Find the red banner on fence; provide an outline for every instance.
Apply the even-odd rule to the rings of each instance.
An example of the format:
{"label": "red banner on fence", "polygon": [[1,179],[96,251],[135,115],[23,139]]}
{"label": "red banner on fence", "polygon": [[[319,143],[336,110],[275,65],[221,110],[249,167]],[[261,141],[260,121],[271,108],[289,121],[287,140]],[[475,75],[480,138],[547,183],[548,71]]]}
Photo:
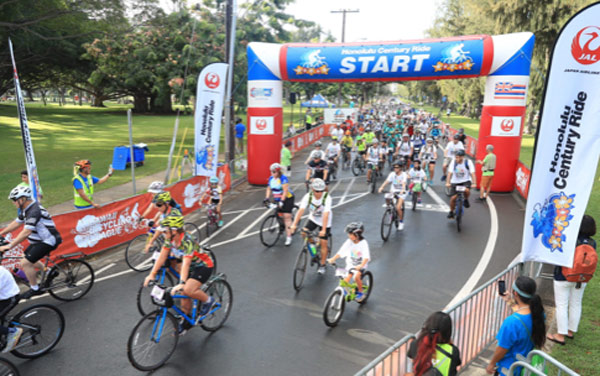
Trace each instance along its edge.
{"label": "red banner on fence", "polygon": [[[98,209],[92,208],[52,216],[64,242],[51,255],[56,256],[78,252],[82,252],[88,255],[110,248],[129,241],[138,235],[145,233],[148,229],[138,224],[138,219],[151,202],[153,196],[149,192],[129,198],[113,202],[105,205]],[[175,200],[181,205],[183,214],[187,214],[201,207],[200,199],[202,195],[208,188],[208,178],[203,176],[197,176],[179,182],[167,189]],[[217,175],[224,192],[231,188],[231,178],[228,165],[218,167]],[[4,255],[8,256],[20,256],[29,243],[25,241]],[[19,260],[5,260],[1,263],[7,267],[12,267]],[[10,242],[22,229],[21,228],[5,236]]]}
{"label": "red banner on fence", "polygon": [[293,153],[301,150],[309,146],[321,138],[329,135],[329,128],[334,124],[324,124],[317,127],[292,137],[283,140],[282,144],[288,141],[292,141],[292,145],[290,149]]}
{"label": "red banner on fence", "polygon": [[518,160],[515,174],[516,174],[515,186],[523,198],[527,199],[528,195],[529,185],[531,172],[529,168],[520,161]]}

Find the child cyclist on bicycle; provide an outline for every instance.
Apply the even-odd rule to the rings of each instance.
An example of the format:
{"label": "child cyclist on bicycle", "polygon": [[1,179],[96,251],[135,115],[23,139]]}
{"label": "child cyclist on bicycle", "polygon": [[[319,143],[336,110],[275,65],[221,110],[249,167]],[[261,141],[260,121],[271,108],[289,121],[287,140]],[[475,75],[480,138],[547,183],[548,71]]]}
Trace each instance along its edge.
{"label": "child cyclist on bicycle", "polygon": [[345,258],[345,267],[347,274],[344,280],[348,283],[354,277],[358,291],[356,297],[356,301],[361,301],[364,295],[363,292],[362,276],[370,259],[370,253],[369,246],[366,240],[363,236],[364,228],[362,222],[352,222],[345,227],[348,238],[334,257],[327,260],[328,263],[333,263],[340,258]]}
{"label": "child cyclist on bicycle", "polygon": [[202,196],[200,202],[205,202],[206,199],[210,198],[211,204],[216,205],[216,210],[219,219],[218,223],[218,227],[222,227],[223,223],[221,211],[221,207],[223,202],[223,192],[221,187],[219,184],[219,179],[216,177],[211,177],[209,180],[209,187],[206,191]]}
{"label": "child cyclist on bicycle", "polygon": [[[148,286],[151,281],[155,280],[158,273],[170,254],[181,262],[179,273],[180,277],[179,283],[172,290],[173,294],[177,291],[182,290],[183,294],[193,299],[199,300],[203,303],[197,316],[201,317],[207,314],[215,303],[214,299],[206,294],[201,288],[202,284],[206,283],[212,274],[214,265],[213,261],[208,253],[203,250],[198,243],[195,242],[192,236],[183,230],[184,218],[180,213],[173,213],[162,220],[161,226],[165,228],[165,242],[158,258],[153,266],[152,270],[146,278],[144,282],[144,286]],[[182,309],[189,317],[192,307],[192,301],[189,299],[182,299],[181,304]],[[181,334],[192,326],[188,321],[184,319],[181,324],[179,330]]]}

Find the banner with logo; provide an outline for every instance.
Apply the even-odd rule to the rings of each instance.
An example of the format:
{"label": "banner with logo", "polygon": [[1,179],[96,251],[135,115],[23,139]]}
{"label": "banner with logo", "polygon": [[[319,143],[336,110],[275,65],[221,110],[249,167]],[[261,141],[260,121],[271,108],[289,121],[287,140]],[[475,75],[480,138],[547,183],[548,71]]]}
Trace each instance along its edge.
{"label": "banner with logo", "polygon": [[9,37],[9,46],[13,68],[15,89],[17,104],[18,115],[20,123],[26,163],[28,174],[29,182],[32,192],[32,197],[38,201],[41,190],[35,157],[31,140],[26,113],[15,61],[12,43]]}
{"label": "banner with logo", "polygon": [[585,8],[568,21],[557,37],[550,63],[536,143],[536,147],[524,224],[522,253],[524,261],[535,261],[570,267],[573,263],[574,250],[582,217],[586,211],[600,155],[600,2]]}
{"label": "banner with logo", "polygon": [[224,96],[226,84],[226,76],[228,64],[222,63],[213,63],[206,66],[201,72],[198,79],[197,90],[195,115],[194,119],[195,127],[195,175],[206,176],[216,176],[219,148]]}
{"label": "banner with logo", "polygon": [[343,124],[349,115],[353,123],[357,121],[356,117],[357,117],[358,110],[353,108],[339,108],[337,109],[324,109],[324,123],[329,124]]}

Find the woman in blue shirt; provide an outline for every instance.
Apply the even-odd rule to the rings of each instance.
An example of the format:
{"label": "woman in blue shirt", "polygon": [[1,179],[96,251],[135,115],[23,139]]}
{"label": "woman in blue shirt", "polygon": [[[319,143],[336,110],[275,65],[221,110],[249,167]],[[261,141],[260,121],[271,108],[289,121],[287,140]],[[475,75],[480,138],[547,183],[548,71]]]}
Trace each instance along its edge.
{"label": "woman in blue shirt", "polygon": [[[519,276],[513,284],[511,295],[514,303],[513,307],[514,313],[505,319],[497,335],[498,344],[491,360],[486,369],[487,373],[496,375],[509,376],[507,373],[513,363],[517,361],[517,353],[525,357],[533,348],[541,348],[544,344],[546,337],[546,328],[544,320],[544,310],[540,296],[536,294],[536,284],[534,280],[525,276]],[[518,368],[516,374],[520,375],[522,369]]]}

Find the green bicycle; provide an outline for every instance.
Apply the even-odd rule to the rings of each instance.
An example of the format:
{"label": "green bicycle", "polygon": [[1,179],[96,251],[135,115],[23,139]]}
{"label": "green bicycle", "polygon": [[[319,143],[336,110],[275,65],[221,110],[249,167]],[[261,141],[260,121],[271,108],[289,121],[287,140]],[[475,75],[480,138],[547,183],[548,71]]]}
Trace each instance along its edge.
{"label": "green bicycle", "polygon": [[[355,270],[346,271],[344,268],[337,268],[336,264],[332,264],[336,267],[336,275],[340,280],[339,286],[330,294],[324,306],[323,317],[325,324],[330,327],[335,327],[340,321],[344,311],[346,302],[356,301],[357,303],[362,305],[366,303],[369,297],[373,287],[373,274],[369,271],[364,271],[361,278],[363,286],[363,295],[361,299],[357,301],[356,297],[358,291],[356,282],[346,282],[345,279],[348,274],[354,274]],[[352,277],[350,281],[354,281]]]}

